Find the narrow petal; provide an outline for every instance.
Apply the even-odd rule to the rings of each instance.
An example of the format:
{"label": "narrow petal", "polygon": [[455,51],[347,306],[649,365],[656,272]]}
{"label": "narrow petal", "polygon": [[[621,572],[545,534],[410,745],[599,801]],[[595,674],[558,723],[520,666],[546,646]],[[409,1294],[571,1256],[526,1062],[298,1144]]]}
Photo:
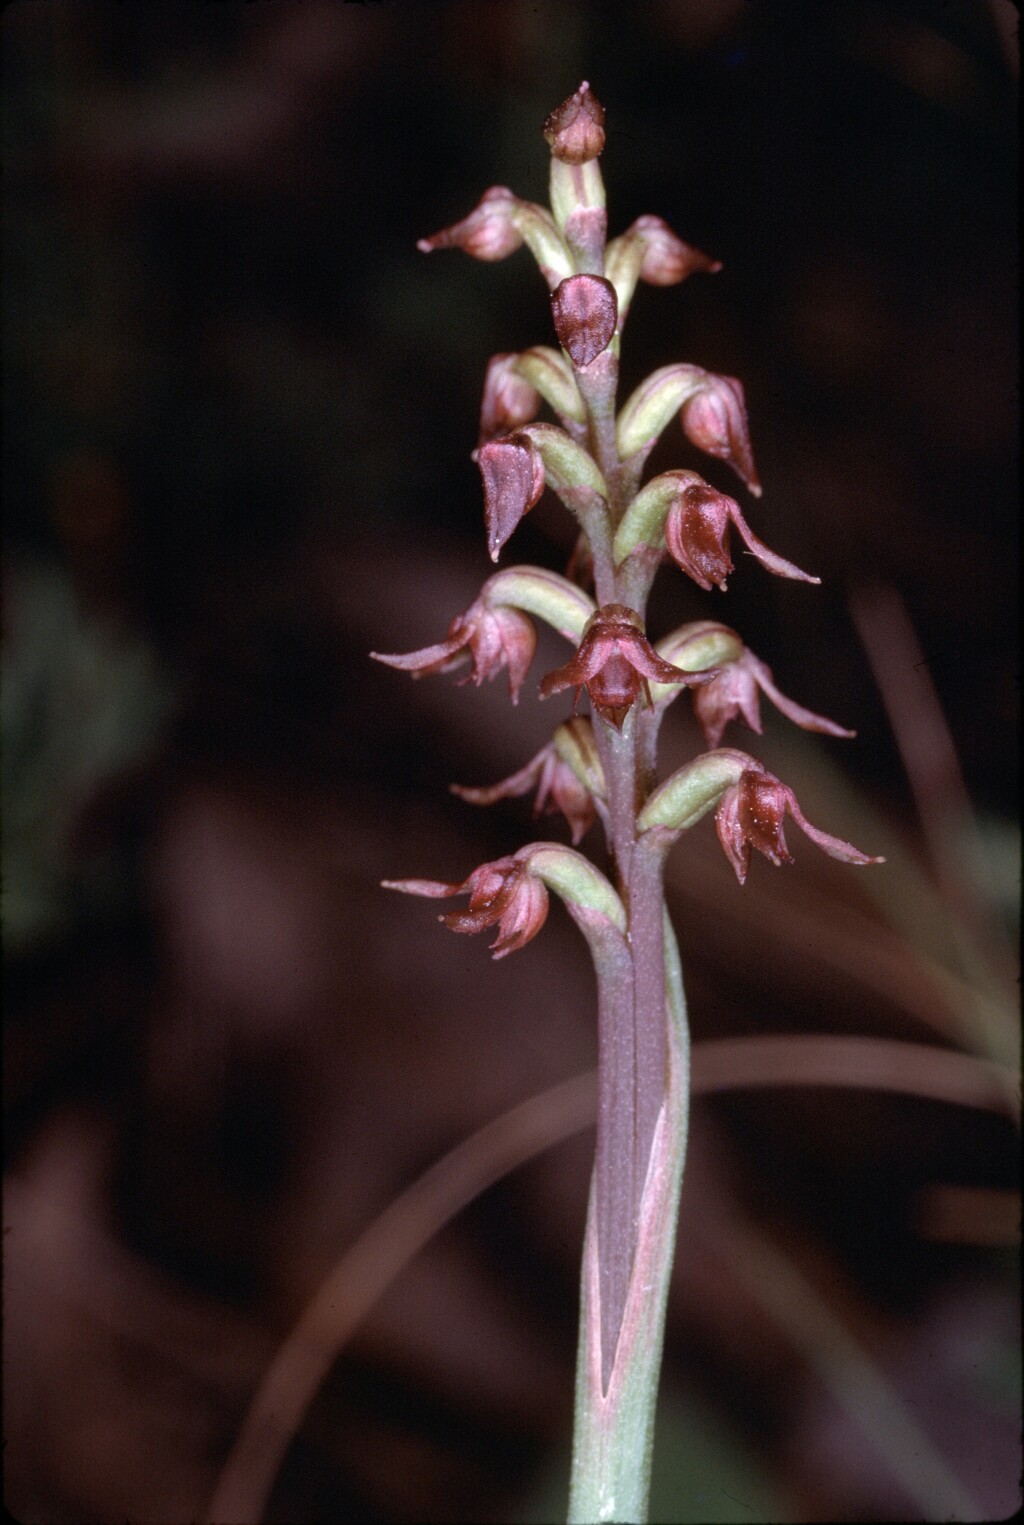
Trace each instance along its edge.
{"label": "narrow petal", "polygon": [[747,652],[744,663],[753,674],[758,685],[780,711],[796,724],[806,730],[842,738],[853,738],[857,733],[840,725],[801,706],[781,693],[775,685],[769,668],[751,653]]}
{"label": "narrow petal", "polygon": [[820,584],[821,579],[806,573],[794,565],[770,550],[755,534],[748,525],[738,505],[730,499],[729,516],[751,551],[767,569],[777,575],[793,579],[806,581],[813,584]]}
{"label": "narrow petal", "polygon": [[450,883],[421,879],[404,879],[395,881],[387,880],[382,881],[380,886],[403,893],[433,898],[445,898],[464,892],[464,884]]}
{"label": "narrow petal", "polygon": [[607,659],[607,649],[602,649],[589,633],[583,639],[577,651],[569,661],[544,677],[540,685],[540,696],[545,698],[571,687],[582,688]]}
{"label": "narrow petal", "polygon": [[469,787],[456,784],[449,785],[451,792],[467,802],[479,805],[489,805],[505,798],[521,796],[529,791],[537,782],[550,752],[550,743],[520,770],[491,786]]}
{"label": "narrow petal", "polygon": [[819,848],[830,856],[844,862],[859,866],[880,864],[885,861],[884,857],[867,855],[849,843],[820,830],[807,821],[794,795],[789,791],[787,808],[802,830]]}
{"label": "narrow petal", "polygon": [[645,677],[663,683],[692,683],[698,680],[702,682],[708,681],[711,676],[710,671],[698,674],[686,672],[663,659],[653,648],[642,634],[638,631],[635,639],[620,638],[619,645],[633,668]]}
{"label": "narrow petal", "polygon": [[401,654],[384,654],[376,652],[370,652],[371,658],[394,668],[415,673],[437,671],[467,647],[467,640],[465,636],[459,636],[409,653]]}

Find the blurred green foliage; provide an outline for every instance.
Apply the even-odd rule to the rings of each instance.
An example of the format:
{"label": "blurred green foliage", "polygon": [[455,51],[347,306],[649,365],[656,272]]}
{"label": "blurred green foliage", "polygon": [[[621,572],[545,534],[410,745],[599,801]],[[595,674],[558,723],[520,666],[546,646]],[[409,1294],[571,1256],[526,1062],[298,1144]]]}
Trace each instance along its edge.
{"label": "blurred green foliage", "polygon": [[54,567],[24,565],[11,574],[6,603],[14,629],[4,647],[0,695],[0,785],[4,802],[2,916],[6,950],[15,955],[68,928],[78,908],[90,920],[112,909],[122,880],[113,872],[109,854],[97,860],[69,851],[79,811],[99,784],[140,761],[154,744],[168,710],[171,688],[147,642],[140,636],[85,613],[66,575]]}

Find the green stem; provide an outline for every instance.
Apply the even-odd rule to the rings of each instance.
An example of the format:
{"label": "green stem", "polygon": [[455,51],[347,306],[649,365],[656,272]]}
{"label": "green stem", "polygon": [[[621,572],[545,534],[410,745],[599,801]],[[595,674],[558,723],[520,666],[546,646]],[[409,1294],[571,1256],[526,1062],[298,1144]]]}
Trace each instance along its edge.
{"label": "green stem", "polygon": [[636,1057],[635,1150],[634,1196],[638,1219],[657,1121],[666,1095],[667,1039],[664,922],[665,918],[661,855],[653,850],[643,837],[634,845],[629,876],[629,934],[634,964],[634,1044]]}
{"label": "green stem", "polygon": [[665,1103],[658,1119],[641,1208],[638,1240],[613,1370],[606,1390],[602,1382],[599,1247],[593,1186],[584,1247],[573,1454],[568,1525],[591,1525],[595,1522],[642,1522],[646,1521],[652,1459],[654,1418],[688,1126],[689,1092],[689,1040],[677,945],[667,917],[665,921],[665,969],[668,1022],[668,1082]]}

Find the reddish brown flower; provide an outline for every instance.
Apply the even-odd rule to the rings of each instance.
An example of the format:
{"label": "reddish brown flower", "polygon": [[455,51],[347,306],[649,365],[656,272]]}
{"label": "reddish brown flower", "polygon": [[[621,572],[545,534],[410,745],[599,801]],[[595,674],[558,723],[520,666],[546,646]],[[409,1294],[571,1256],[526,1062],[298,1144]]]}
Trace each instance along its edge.
{"label": "reddish brown flower", "polygon": [[534,420],[540,408],[540,393],[515,368],[520,356],[514,353],[492,355],[486,371],[480,414],[479,447],[495,438]]}
{"label": "reddish brown flower", "polygon": [[[573,844],[578,844],[593,823],[596,812],[592,796],[567,763],[561,758],[553,740],[543,748],[519,771],[492,786],[476,788],[452,785],[452,792],[471,803],[487,806],[501,799],[523,795],[536,785],[533,815],[562,813],[569,825]],[[573,723],[579,725],[586,723],[581,720]]]}
{"label": "reddish brown flower", "polygon": [[721,268],[721,262],[713,260],[678,237],[664,220],[654,215],[648,214],[636,219],[624,237],[634,236],[640,240],[643,251],[639,274],[641,281],[658,286],[668,286],[680,282],[695,272],[717,273]]}
{"label": "reddish brown flower", "polygon": [[605,116],[603,107],[590,90],[588,82],[584,81],[577,91],[552,112],[545,121],[543,130],[554,157],[570,164],[585,163],[599,156],[605,144],[604,122]]}
{"label": "reddish brown flower", "polygon": [[526,513],[539,501],[545,487],[545,466],[540,452],[525,434],[515,433],[488,442],[478,449],[474,456],[483,480],[488,547],[492,560],[496,561],[501,549]]}
{"label": "reddish brown flower", "polygon": [[764,692],[780,711],[796,724],[806,730],[837,737],[852,738],[856,733],[797,704],[781,693],[774,683],[770,669],[745,647],[739,659],[721,666],[710,682],[693,690],[694,709],[710,748],[717,748],[727,724],[740,714],[754,732],[761,734],[759,690]]}
{"label": "reddish brown flower", "polygon": [[625,605],[610,604],[600,607],[587,622],[578,650],[570,661],[544,678],[540,686],[541,697],[547,697],[572,686],[576,688],[575,702],[585,687],[596,712],[619,729],[641,690],[650,704],[649,680],[689,684],[706,681],[706,676],[684,672],[660,658],[646,639],[642,618]]}
{"label": "reddish brown flower", "polygon": [[491,946],[493,955],[497,959],[521,948],[539,932],[546,918],[549,904],[548,891],[541,879],[530,872],[528,856],[532,849],[528,848],[515,855],[481,865],[460,884],[416,879],[383,882],[385,887],[405,893],[437,898],[469,893],[468,909],[442,915],[439,919],[452,930],[461,933],[472,934],[497,924],[499,936]]}
{"label": "reddish brown flower", "polygon": [[736,501],[701,481],[685,480],[665,519],[665,539],[669,553],[682,570],[707,591],[716,586],[725,591],[727,576],[735,569],[729,553],[729,525],[734,524],[750,550],[769,571],[781,576],[817,583],[821,580],[807,574],[770,550],[750,529]]}
{"label": "reddish brown flower", "polygon": [[829,856],[851,864],[862,865],[882,863],[884,859],[864,854],[849,843],[818,830],[806,820],[791,788],[783,784],[753,759],[746,759],[751,764],[724,793],[716,810],[716,825],[719,838],[740,883],[744,884],[748,871],[752,847],[762,854],[776,867],[793,861],[784,837],[784,818],[788,812],[808,837]]}
{"label": "reddish brown flower", "polygon": [[587,366],[607,348],[614,334],[617,320],[617,299],[614,286],[603,277],[580,273],[562,281],[552,295],[552,308],[555,328],[559,341],[577,367]]}
{"label": "reddish brown flower", "polygon": [[680,411],[680,422],[687,437],[704,452],[728,462],[751,492],[760,497],[761,491],[753,456],[742,384],[735,378],[710,373],[705,373],[703,382],[683,404]]}
{"label": "reddish brown flower", "polygon": [[500,261],[516,251],[524,243],[523,235],[516,224],[515,214],[522,204],[512,191],[503,186],[493,186],[485,192],[477,206],[465,219],[417,242],[417,248],[422,252],[431,252],[438,249],[456,247],[482,261]]}
{"label": "reddish brown flower", "polygon": [[536,648],[536,632],[531,620],[519,610],[502,604],[491,605],[481,597],[465,613],[452,620],[446,640],[407,654],[370,653],[377,660],[418,677],[449,672],[470,657],[473,671],[460,681],[472,681],[478,686],[508,667],[511,701],[515,704]]}

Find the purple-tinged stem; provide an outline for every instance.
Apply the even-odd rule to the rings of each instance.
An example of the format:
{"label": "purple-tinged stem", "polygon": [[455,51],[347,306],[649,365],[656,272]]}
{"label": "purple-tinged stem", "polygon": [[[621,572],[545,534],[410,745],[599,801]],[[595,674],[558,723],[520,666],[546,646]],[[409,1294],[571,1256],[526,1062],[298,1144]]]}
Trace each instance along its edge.
{"label": "purple-tinged stem", "polygon": [[633,967],[628,945],[617,929],[608,928],[599,950],[591,938],[598,978],[598,1101],[594,1185],[594,1204],[598,1245],[601,1370],[602,1391],[606,1391],[613,1366],[629,1286],[635,1240],[637,1204],[630,1185],[635,1176],[636,1132],[634,1122],[636,1082],[635,1034],[632,1022],[622,1020],[633,1008]]}
{"label": "purple-tinged stem", "polygon": [[629,880],[629,934],[634,966],[634,1020],[636,1063],[635,1143],[633,1196],[638,1216],[656,1124],[666,1096],[666,1010],[664,908],[661,854],[652,850],[648,841],[641,837],[632,852]]}

